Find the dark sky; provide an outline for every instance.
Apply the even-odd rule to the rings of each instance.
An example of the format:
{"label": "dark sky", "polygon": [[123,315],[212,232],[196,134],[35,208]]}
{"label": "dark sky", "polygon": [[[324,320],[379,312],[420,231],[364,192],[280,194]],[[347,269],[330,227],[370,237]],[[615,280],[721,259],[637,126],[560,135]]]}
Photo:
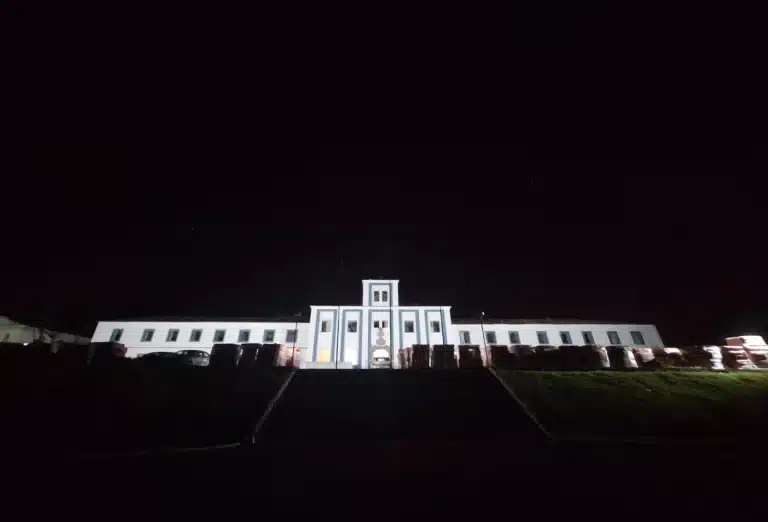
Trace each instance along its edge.
{"label": "dark sky", "polygon": [[[98,319],[151,315],[266,316],[307,312],[310,304],[358,304],[362,278],[400,278],[402,304],[452,304],[454,317],[488,316],[515,318],[559,317],[656,323],[668,345],[713,341],[751,325],[768,329],[764,196],[765,150],[740,111],[747,91],[736,97],[716,75],[701,84],[679,71],[686,64],[710,62],[664,31],[655,46],[634,43],[618,62],[615,46],[602,45],[594,32],[574,51],[572,18],[594,29],[613,16],[630,21],[630,13],[602,13],[596,8],[583,13],[564,12],[545,20],[528,43],[547,36],[548,46],[528,46],[522,62],[515,53],[459,64],[356,65],[285,60],[275,68],[233,45],[221,20],[158,24],[140,42],[102,34],[94,46],[81,32],[69,39],[34,24],[41,37],[19,32],[17,62],[25,66],[6,125],[13,130],[3,189],[5,274],[0,311],[22,321],[43,321],[56,328],[90,335]],[[118,57],[98,72],[66,60],[81,51],[90,57]],[[600,50],[588,60],[577,59],[578,50]],[[639,23],[628,30],[637,36],[649,26]],[[30,67],[35,57],[44,57],[46,68]],[[642,72],[653,57],[655,74]],[[522,71],[535,63],[535,75]]]}

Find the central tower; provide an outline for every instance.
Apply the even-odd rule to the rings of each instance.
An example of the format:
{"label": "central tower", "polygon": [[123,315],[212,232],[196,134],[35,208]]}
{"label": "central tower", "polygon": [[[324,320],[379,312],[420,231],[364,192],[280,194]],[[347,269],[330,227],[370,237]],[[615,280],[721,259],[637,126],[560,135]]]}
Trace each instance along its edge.
{"label": "central tower", "polygon": [[362,305],[369,307],[380,307],[387,308],[399,306],[399,289],[398,291],[399,280],[367,279],[362,281],[363,285],[362,300]]}

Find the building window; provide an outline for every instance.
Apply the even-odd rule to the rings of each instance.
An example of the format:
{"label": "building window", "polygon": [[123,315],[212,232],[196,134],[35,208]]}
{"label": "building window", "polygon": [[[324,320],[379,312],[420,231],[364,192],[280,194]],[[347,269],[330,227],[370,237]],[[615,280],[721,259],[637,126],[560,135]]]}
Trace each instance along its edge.
{"label": "building window", "polygon": [[470,332],[468,331],[460,331],[459,334],[460,343],[463,344],[471,344],[470,336]]}
{"label": "building window", "polygon": [[582,334],[584,342],[587,345],[594,345],[596,344],[594,338],[594,337],[591,331],[583,331]]}
{"label": "building window", "polygon": [[240,330],[238,334],[238,342],[241,343],[248,343],[250,338],[250,330]]}
{"label": "building window", "polygon": [[496,332],[492,331],[487,331],[486,334],[486,340],[488,344],[495,344],[497,343],[497,339]]}
{"label": "building window", "polygon": [[123,333],[123,329],[114,329],[111,334],[110,337],[110,341],[113,342],[119,342],[121,339]]}
{"label": "building window", "polygon": [[297,330],[293,329],[286,331],[286,338],[285,342],[288,343],[295,343],[297,338]]}
{"label": "building window", "polygon": [[375,320],[373,324],[374,328],[379,328],[380,326],[380,322]]}
{"label": "building window", "polygon": [[543,345],[547,345],[549,344],[547,332],[542,331],[538,331],[537,333],[538,343]]}
{"label": "building window", "polygon": [[213,342],[218,343],[220,343],[224,341],[225,335],[225,330],[215,330],[213,338]]}
{"label": "building window", "polygon": [[385,320],[381,322],[382,326],[382,328],[387,328],[388,326],[388,322]]}
{"label": "building window", "polygon": [[631,331],[631,336],[634,344],[639,345],[645,345],[644,337],[640,331]]}
{"label": "building window", "polygon": [[615,331],[609,331],[607,332],[609,340],[609,343],[613,345],[619,345],[621,344],[619,336],[617,332]]}
{"label": "building window", "polygon": [[178,340],[179,330],[177,329],[170,329],[167,335],[166,342],[175,342]]}
{"label": "building window", "polygon": [[380,298],[380,294],[379,291],[375,291],[373,292],[374,302],[379,302]]}
{"label": "building window", "polygon": [[431,331],[434,333],[438,333],[441,331],[440,328],[440,322],[438,321],[431,321],[430,323],[431,327]]}
{"label": "building window", "polygon": [[382,302],[387,302],[388,300],[388,291],[382,291]]}
{"label": "building window", "polygon": [[358,325],[357,321],[349,321],[347,326],[349,334],[350,333],[357,333],[358,329]]}
{"label": "building window", "polygon": [[321,332],[329,332],[330,330],[330,321],[326,320],[325,320],[321,322]]}
{"label": "building window", "polygon": [[515,331],[510,331],[508,332],[509,336],[509,340],[510,344],[520,344],[519,332]]}
{"label": "building window", "polygon": [[155,329],[144,329],[141,338],[141,342],[151,342],[154,334]]}
{"label": "building window", "polygon": [[201,339],[202,334],[202,330],[198,329],[194,329],[191,331],[190,338],[190,342],[199,342]]}
{"label": "building window", "polygon": [[567,345],[573,344],[571,336],[569,332],[565,331],[561,331],[560,334],[561,343]]}
{"label": "building window", "polygon": [[414,322],[412,321],[405,321],[404,324],[404,332],[407,333],[413,333],[414,331]]}
{"label": "building window", "polygon": [[265,330],[263,336],[263,342],[266,343],[270,343],[274,342],[275,332],[274,330]]}

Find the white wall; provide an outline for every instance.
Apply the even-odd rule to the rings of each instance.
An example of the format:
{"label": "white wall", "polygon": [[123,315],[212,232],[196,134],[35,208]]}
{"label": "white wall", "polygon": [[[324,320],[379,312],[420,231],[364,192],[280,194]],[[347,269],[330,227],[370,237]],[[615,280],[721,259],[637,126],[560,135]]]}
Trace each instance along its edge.
{"label": "white wall", "polygon": [[[399,280],[363,280],[362,306],[385,307],[387,308],[399,305]],[[379,301],[377,302],[372,301],[372,291],[388,291],[388,302]]]}
{"label": "white wall", "polygon": [[[103,321],[98,323],[92,338],[93,342],[108,342],[113,330],[119,328],[124,329],[120,342],[126,346],[128,358],[145,353],[159,351],[175,351],[183,349],[199,349],[210,352],[213,346],[213,338],[215,330],[225,330],[224,343],[238,343],[239,330],[250,330],[250,343],[262,343],[265,330],[275,330],[274,342],[278,344],[286,344],[286,331],[296,329],[296,323],[284,322],[199,322],[188,321],[172,322],[130,321]],[[309,345],[309,323],[298,323],[298,336],[296,345],[304,352]],[[179,333],[177,342],[165,342],[169,329],[178,329]],[[144,329],[154,329],[155,333],[151,342],[141,342]],[[202,329],[202,336],[199,342],[189,341],[192,329]]]}
{"label": "white wall", "polygon": [[[511,344],[508,332],[517,331],[520,338],[520,344],[536,345],[540,344],[537,337],[537,331],[547,332],[549,344],[554,345],[562,345],[559,332],[564,331],[570,332],[573,344],[580,345],[585,344],[582,334],[583,331],[591,331],[597,345],[611,344],[608,338],[608,331],[617,331],[622,345],[645,347],[664,346],[655,325],[625,324],[493,324],[486,323],[484,326],[485,332],[496,332],[497,344],[507,345]],[[459,331],[469,331],[471,344],[483,346],[483,342],[481,324],[457,324],[453,326],[458,344]],[[630,331],[640,331],[646,344],[636,345],[632,339]]]}

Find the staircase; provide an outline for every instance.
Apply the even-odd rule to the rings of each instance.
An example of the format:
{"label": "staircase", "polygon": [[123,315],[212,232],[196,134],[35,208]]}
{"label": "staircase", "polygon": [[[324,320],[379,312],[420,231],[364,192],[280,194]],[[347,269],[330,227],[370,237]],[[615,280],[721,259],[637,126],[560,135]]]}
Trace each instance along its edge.
{"label": "staircase", "polygon": [[456,370],[409,370],[405,371],[375,370],[304,370],[298,371],[264,424],[258,436],[260,442],[283,444],[303,443],[316,444],[347,441],[357,444],[378,441],[404,441],[408,443],[419,441],[486,441],[490,439],[512,440],[517,439],[541,440],[542,435],[516,402],[486,368]]}

